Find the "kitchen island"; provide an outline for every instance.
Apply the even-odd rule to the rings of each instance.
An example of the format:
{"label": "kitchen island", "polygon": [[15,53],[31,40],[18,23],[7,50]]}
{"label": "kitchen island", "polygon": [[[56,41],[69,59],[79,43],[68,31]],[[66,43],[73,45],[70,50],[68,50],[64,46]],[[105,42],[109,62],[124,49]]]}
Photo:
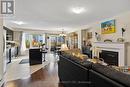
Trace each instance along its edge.
{"label": "kitchen island", "polygon": [[30,48],[29,51],[29,61],[30,65],[42,64],[42,53],[40,48]]}

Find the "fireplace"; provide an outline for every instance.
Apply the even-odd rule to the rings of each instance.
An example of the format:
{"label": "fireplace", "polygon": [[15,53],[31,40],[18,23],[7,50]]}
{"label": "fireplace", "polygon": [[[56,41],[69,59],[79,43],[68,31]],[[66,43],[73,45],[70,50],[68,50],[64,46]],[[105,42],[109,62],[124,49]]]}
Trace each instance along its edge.
{"label": "fireplace", "polygon": [[101,56],[99,57],[104,59],[104,62],[108,63],[110,65],[114,65],[118,66],[118,52],[114,51],[112,51],[102,50],[102,51],[99,56]]}
{"label": "fireplace", "polygon": [[[105,42],[94,42],[93,45],[94,48],[97,48],[101,50],[102,51],[102,55],[101,55],[105,61],[106,62],[110,64],[111,65],[123,66],[127,65],[127,58],[128,60],[127,55],[127,43],[119,43],[113,42],[109,43]],[[93,58],[95,55],[94,53],[96,52],[94,50],[93,54]]]}

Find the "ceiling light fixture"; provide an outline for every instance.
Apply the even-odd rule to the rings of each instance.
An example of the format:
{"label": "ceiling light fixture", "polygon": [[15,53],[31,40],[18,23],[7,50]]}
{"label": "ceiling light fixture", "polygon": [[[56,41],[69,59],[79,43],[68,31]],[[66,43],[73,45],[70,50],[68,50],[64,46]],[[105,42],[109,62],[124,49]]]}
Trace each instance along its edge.
{"label": "ceiling light fixture", "polygon": [[11,21],[16,24],[21,25],[26,24],[22,21]]}
{"label": "ceiling light fixture", "polygon": [[71,9],[73,13],[78,14],[80,14],[86,11],[84,7],[75,7]]}
{"label": "ceiling light fixture", "polygon": [[62,29],[62,33],[58,35],[62,37],[66,36],[66,33],[65,35],[64,29]]}

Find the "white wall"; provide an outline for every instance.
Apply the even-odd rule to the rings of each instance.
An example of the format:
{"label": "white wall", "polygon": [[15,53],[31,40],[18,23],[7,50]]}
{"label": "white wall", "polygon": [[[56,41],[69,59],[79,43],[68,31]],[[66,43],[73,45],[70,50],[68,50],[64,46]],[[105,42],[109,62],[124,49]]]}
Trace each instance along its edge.
{"label": "white wall", "polygon": [[0,81],[2,79],[3,73],[3,48],[2,50],[3,46],[2,47],[3,43],[2,39],[3,41],[2,34],[3,36],[2,31],[2,20],[0,18],[0,49],[1,47],[0,52]]}
{"label": "white wall", "polygon": [[[0,16],[0,80],[3,79],[3,21],[1,13]],[[0,82],[0,87],[1,85],[1,80]],[[0,4],[1,6],[1,2]],[[2,0],[0,0],[0,1],[1,1]]]}

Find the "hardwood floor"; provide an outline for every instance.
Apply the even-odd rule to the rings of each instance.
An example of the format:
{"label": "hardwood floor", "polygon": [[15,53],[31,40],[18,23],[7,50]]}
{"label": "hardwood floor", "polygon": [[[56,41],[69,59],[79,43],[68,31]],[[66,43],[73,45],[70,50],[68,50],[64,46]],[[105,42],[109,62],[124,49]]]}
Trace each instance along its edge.
{"label": "hardwood floor", "polygon": [[63,87],[63,85],[59,83],[58,72],[58,66],[57,62],[51,62],[50,64],[43,69],[44,68],[42,68],[36,72],[31,75],[32,76],[26,79],[20,79],[8,82],[3,85],[3,87]]}

